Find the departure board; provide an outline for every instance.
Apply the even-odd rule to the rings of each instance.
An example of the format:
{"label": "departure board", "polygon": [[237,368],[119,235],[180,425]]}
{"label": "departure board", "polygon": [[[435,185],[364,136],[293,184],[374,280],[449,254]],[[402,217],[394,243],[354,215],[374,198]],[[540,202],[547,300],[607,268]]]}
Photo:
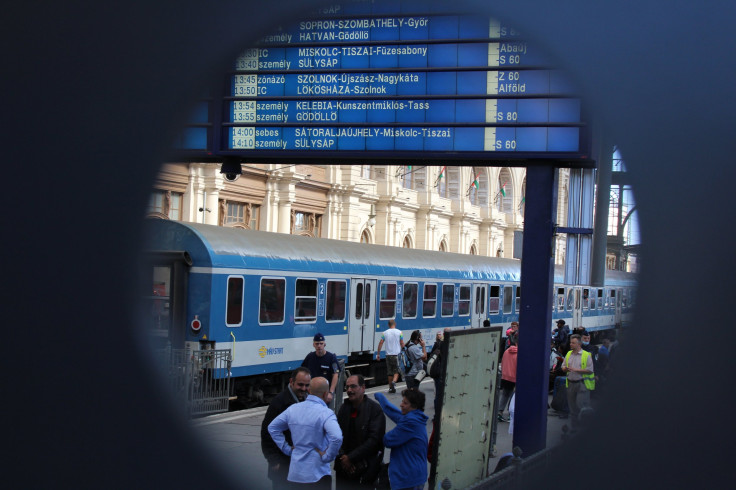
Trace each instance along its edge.
{"label": "departure board", "polygon": [[[221,143],[224,151],[247,156],[262,154],[338,154],[342,152],[361,152],[366,156],[388,154],[465,154],[514,157],[517,153],[531,153],[538,157],[582,156],[586,150],[580,97],[563,72],[550,64],[543,54],[520,33],[494,19],[477,15],[438,13],[407,13],[406,3],[396,2],[396,12],[372,10],[376,4],[359,0],[321,10],[321,16],[280,28],[243,52],[235,61],[222,103]],[[422,3],[409,2],[417,10]]]}

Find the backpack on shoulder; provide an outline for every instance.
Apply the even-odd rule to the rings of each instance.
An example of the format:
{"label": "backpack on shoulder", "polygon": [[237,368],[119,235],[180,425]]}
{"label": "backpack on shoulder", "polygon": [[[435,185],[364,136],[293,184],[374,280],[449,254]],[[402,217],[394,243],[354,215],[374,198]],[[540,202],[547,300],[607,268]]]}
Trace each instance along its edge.
{"label": "backpack on shoulder", "polygon": [[404,346],[399,353],[397,358],[399,370],[402,378],[405,378],[407,374],[412,368],[413,364],[409,356],[408,352],[408,348],[410,344]]}

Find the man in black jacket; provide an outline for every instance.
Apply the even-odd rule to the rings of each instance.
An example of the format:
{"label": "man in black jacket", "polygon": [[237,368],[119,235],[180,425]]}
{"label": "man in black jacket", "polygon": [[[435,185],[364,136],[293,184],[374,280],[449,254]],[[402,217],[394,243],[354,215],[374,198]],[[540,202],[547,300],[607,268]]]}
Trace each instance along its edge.
{"label": "man in black jacket", "polygon": [[557,322],[557,327],[553,330],[553,334],[552,338],[555,343],[557,350],[561,352],[564,356],[569,349],[569,328],[566,324],[565,320],[559,319]]}
{"label": "man in black jacket", "polygon": [[335,469],[337,480],[337,488],[359,488],[371,485],[375,479],[382,460],[384,447],[383,442],[386,422],[384,414],[378,403],[365,396],[365,381],[363,375],[352,375],[346,381],[348,402],[342,405],[337,415],[338,423],[343,433],[343,443],[335,463]]}
{"label": "man in black jacket", "polygon": [[442,332],[437,332],[435,342],[428,358],[429,359],[428,364],[429,371],[427,374],[434,380],[435,388],[434,410],[435,410],[434,420],[435,422],[440,412],[440,405],[442,401],[444,386],[444,378],[441,377],[442,369],[441,347],[444,340],[444,334],[451,331],[451,327],[445,327]]}
{"label": "man in black jacket", "polygon": [[[290,460],[277,446],[268,432],[268,426],[273,420],[290,406],[295,403],[304,401],[308,394],[308,390],[311,379],[310,370],[304,367],[299,367],[293,372],[286,388],[271,401],[262,423],[261,432],[261,446],[263,454],[268,462],[268,477],[272,482],[274,490],[281,489],[286,486]],[[286,430],[285,437],[287,441],[292,444],[290,432]]]}

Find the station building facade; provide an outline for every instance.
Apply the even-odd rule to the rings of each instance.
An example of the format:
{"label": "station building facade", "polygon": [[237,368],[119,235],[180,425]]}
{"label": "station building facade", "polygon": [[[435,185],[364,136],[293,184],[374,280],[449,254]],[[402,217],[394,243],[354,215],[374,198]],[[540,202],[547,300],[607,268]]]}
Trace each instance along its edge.
{"label": "station building facade", "polygon": [[[164,163],[154,185],[147,216],[231,227],[401,247],[510,258],[514,258],[514,239],[523,228],[526,195],[525,168],[509,167],[469,167],[406,165],[299,165],[246,163],[242,165],[243,175],[234,182],[226,181],[217,163]],[[569,170],[560,169],[557,223],[566,227]],[[562,265],[565,255],[565,235],[556,236],[555,262]]]}

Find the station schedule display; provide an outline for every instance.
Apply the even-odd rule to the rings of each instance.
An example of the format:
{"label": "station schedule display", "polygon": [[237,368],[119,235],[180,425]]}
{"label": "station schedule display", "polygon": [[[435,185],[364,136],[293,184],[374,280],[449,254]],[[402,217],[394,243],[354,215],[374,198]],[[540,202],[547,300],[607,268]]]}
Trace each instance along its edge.
{"label": "station schedule display", "polygon": [[304,21],[260,40],[258,46],[245,50],[236,60],[225,103],[224,137],[228,150],[326,151],[511,152],[581,153],[581,101],[561,71],[551,68],[542,53],[513,30],[493,19],[462,15],[394,16],[340,18]]}

